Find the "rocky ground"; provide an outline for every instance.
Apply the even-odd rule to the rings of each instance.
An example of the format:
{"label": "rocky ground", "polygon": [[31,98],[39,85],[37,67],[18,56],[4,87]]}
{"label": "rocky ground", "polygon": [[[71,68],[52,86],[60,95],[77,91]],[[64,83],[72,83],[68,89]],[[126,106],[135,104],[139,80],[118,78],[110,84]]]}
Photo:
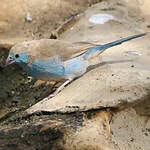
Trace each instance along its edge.
{"label": "rocky ground", "polygon": [[10,150],[16,149],[39,150],[57,150],[61,149],[74,150],[124,150],[128,149],[135,150],[149,150],[150,144],[149,140],[150,134],[150,123],[149,119],[150,113],[150,103],[149,99],[150,91],[150,63],[149,59],[150,51],[149,41],[150,37],[149,33],[144,37],[130,41],[121,45],[111,48],[100,56],[91,61],[92,66],[85,75],[69,84],[64,90],[55,97],[49,100],[43,99],[54,90],[52,82],[45,83],[31,78],[16,65],[3,68],[5,59],[7,57],[9,49],[16,43],[26,40],[46,38],[57,38],[72,42],[83,41],[102,44],[132,35],[145,32],[149,32],[150,22],[149,18],[150,14],[149,10],[150,4],[148,0],[141,1],[133,0],[127,0],[117,1],[119,0],[87,1],[77,2],[73,0],[54,1],[56,2],[46,0],[40,1],[31,0],[30,2],[26,1],[14,1],[12,2],[8,0],[9,5],[3,0],[1,7],[2,12],[0,15],[0,48],[1,46],[0,55],[0,103],[1,101],[0,110],[0,148]]}

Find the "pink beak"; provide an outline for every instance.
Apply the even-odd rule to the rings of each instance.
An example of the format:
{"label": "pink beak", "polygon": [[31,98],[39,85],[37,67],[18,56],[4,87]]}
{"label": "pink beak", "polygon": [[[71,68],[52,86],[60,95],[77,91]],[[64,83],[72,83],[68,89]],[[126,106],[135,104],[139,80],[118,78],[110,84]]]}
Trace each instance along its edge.
{"label": "pink beak", "polygon": [[6,63],[5,66],[7,66],[11,64],[15,63],[15,60],[9,57],[6,59]]}

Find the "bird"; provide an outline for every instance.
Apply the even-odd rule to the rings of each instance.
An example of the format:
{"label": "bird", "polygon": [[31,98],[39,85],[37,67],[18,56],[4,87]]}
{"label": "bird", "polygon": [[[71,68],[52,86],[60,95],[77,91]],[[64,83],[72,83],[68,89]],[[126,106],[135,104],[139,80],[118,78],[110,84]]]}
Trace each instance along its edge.
{"label": "bird", "polygon": [[19,66],[31,76],[37,79],[42,80],[49,81],[47,80],[58,81],[64,81],[64,82],[61,86],[57,88],[55,92],[49,95],[49,97],[53,97],[54,96],[58,93],[67,85],[75,79],[81,76],[85,73],[86,73],[87,69],[90,65],[90,59],[99,55],[107,49],[114,46],[121,44],[130,40],[144,36],[147,33],[140,33],[142,34],[138,34],[124,38],[108,43],[102,45],[98,44],[95,44],[87,42],[78,42],[72,43],[61,40],[55,39],[44,39],[27,41],[19,43],[15,45],[11,48],[8,56],[6,60],[6,66],[7,66],[14,63],[18,64]]}

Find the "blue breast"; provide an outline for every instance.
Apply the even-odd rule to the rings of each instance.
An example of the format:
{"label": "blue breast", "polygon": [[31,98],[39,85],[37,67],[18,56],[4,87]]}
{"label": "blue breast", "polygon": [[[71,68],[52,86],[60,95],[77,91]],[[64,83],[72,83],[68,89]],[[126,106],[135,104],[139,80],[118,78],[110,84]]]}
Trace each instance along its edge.
{"label": "blue breast", "polygon": [[82,75],[82,74],[86,72],[86,69],[88,65],[88,62],[81,57],[83,56],[81,56],[65,61],[66,62],[57,61],[57,59],[51,59],[48,61],[42,61],[38,60],[34,61],[31,65],[22,64],[21,62],[20,66],[27,72],[32,76],[39,79],[44,78],[48,79],[49,78],[58,79],[56,78],[66,79],[71,78],[75,78]]}
{"label": "blue breast", "polygon": [[48,78],[48,77],[55,78],[59,77],[57,78],[64,76],[64,68],[63,64],[59,63],[60,64],[55,64],[55,62],[51,60],[47,61],[43,61],[38,60],[34,61],[31,65],[20,64],[21,67],[32,76],[36,78],[45,78],[43,77]]}

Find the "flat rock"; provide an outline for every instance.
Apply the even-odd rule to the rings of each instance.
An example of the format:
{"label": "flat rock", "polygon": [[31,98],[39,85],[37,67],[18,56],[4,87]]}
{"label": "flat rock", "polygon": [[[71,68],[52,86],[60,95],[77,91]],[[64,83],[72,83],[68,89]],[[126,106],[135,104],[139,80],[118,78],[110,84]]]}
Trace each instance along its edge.
{"label": "flat rock", "polygon": [[96,109],[104,107],[125,107],[130,104],[140,101],[141,101],[146,98],[149,93],[150,81],[149,76],[150,78],[150,72],[148,71],[143,70],[143,71],[136,69],[132,68],[127,70],[123,68],[124,69],[113,69],[107,70],[106,68],[102,68],[98,68],[93,70],[89,72],[79,79],[75,81],[68,86],[63,91],[53,98],[48,100],[43,100],[40,102],[36,104],[27,110],[28,113],[32,113],[36,111],[47,111],[54,112],[52,111],[67,112],[80,111],[84,111],[92,109]]}

